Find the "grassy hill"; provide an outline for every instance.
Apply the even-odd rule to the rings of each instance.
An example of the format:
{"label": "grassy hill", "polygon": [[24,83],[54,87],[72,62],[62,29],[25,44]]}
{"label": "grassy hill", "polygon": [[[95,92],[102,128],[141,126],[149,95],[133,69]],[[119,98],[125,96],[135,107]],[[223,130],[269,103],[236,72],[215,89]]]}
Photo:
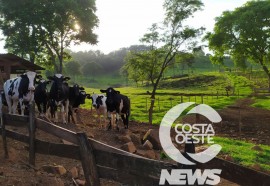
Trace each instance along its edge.
{"label": "grassy hill", "polygon": [[[163,81],[160,88],[157,92],[153,118],[154,118],[153,123],[159,124],[165,113],[171,108],[177,104],[181,103],[181,94],[183,102],[187,102],[190,101],[200,103],[204,103],[209,105],[216,109],[220,109],[232,104],[239,98],[248,96],[252,91],[252,83],[244,77],[240,76],[237,76],[225,73],[222,74],[218,73],[204,73],[206,74],[197,75],[186,77],[181,78],[167,79]],[[153,90],[148,86],[144,86],[140,87],[125,87],[115,88],[123,94],[127,95],[131,101],[131,120],[135,120],[141,122],[148,122],[148,111],[150,104],[150,96],[147,92]],[[105,87],[100,85],[98,89],[91,86],[92,84],[88,85],[93,88],[87,88],[86,91],[90,93],[100,93],[99,89]],[[225,88],[226,85],[235,86],[234,95],[232,90],[227,98]],[[82,107],[87,108],[91,108],[91,101],[87,100],[85,105]],[[204,96],[199,96],[202,94],[207,94]]]}

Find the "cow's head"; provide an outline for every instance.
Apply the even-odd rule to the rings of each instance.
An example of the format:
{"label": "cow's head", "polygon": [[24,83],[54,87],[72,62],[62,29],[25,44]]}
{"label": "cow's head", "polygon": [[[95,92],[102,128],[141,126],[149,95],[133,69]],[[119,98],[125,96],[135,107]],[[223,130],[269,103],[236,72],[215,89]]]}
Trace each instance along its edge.
{"label": "cow's head", "polygon": [[67,87],[67,81],[70,80],[70,77],[65,77],[61,74],[55,74],[54,76],[50,76],[47,78],[53,82],[52,89],[50,90],[56,91],[54,92],[58,95],[62,95],[63,93],[64,86]]}
{"label": "cow's head", "polygon": [[46,86],[50,83],[52,82],[49,80],[39,79],[41,80],[36,81],[37,85],[37,89],[38,89],[42,92],[46,92],[47,90]]}
{"label": "cow's head", "polygon": [[85,104],[85,99],[88,98],[86,99],[91,99],[90,96],[90,94],[88,94],[84,91],[80,91],[79,94],[79,103],[81,104]]}
{"label": "cow's head", "polygon": [[115,90],[111,87],[107,88],[106,90],[100,89],[100,92],[105,93],[106,93],[107,97],[110,95],[120,94],[120,91],[117,91]]}
{"label": "cow's head", "polygon": [[113,104],[115,95],[120,94],[120,91],[117,91],[115,90],[111,87],[110,87],[105,90],[101,90],[103,89],[99,90],[103,93],[106,93],[107,98],[106,103],[109,104]]}
{"label": "cow's head", "polygon": [[28,85],[28,90],[30,91],[34,91],[35,89],[35,85],[34,87],[35,82],[35,78],[41,78],[41,75],[37,75],[36,72],[29,71],[21,75],[22,81],[24,83]]}
{"label": "cow's head", "polygon": [[92,105],[93,107],[98,109],[103,103],[102,100],[104,97],[104,95],[92,94],[91,98],[92,100]]}
{"label": "cow's head", "polygon": [[83,91],[84,89],[85,88],[81,87],[77,84],[75,84],[74,86],[73,84],[73,89],[76,97],[79,96],[80,91]]}

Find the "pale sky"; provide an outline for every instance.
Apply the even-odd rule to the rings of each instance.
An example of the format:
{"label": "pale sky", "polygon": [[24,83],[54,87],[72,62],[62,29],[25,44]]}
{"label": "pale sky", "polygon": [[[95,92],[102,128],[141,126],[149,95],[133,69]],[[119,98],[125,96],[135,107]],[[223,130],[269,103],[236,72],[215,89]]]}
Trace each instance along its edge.
{"label": "pale sky", "polygon": [[[77,45],[71,47],[71,50],[76,51],[100,50],[106,54],[112,51],[117,50],[123,47],[128,47],[135,44],[140,44],[139,40],[152,24],[152,23],[161,22],[163,19],[164,12],[162,7],[164,0],[96,0],[97,11],[96,13],[100,22],[98,27],[95,32],[98,36],[99,43],[95,46],[86,44]],[[188,22],[191,26],[198,27],[202,26],[206,27],[207,31],[212,31],[215,22],[214,18],[221,15],[222,12],[226,10],[231,10],[242,5],[248,1],[246,0],[201,0],[204,4],[204,10],[195,14],[193,19]],[[7,52],[3,49],[4,43],[2,40],[0,43],[0,53],[4,53]]]}

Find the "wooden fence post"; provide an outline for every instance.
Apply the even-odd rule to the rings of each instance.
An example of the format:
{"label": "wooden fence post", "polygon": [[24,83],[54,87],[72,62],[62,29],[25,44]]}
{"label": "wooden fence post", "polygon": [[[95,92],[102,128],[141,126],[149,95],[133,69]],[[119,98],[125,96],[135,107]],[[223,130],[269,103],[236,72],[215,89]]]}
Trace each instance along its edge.
{"label": "wooden fence post", "polygon": [[28,128],[29,132],[29,164],[34,165],[35,165],[35,132],[36,128],[35,121],[35,104],[33,101],[29,103],[29,124]]}
{"label": "wooden fence post", "polygon": [[0,114],[1,124],[1,129],[3,144],[3,146],[5,154],[5,158],[8,158],[8,154],[7,145],[6,136],[5,123],[3,121],[3,117],[2,110]]}
{"label": "wooden fence post", "polygon": [[183,103],[183,95],[181,95],[181,103]]}
{"label": "wooden fence post", "polygon": [[91,145],[88,140],[87,136],[85,133],[79,132],[81,133],[77,133],[78,138],[79,142],[80,145],[79,145],[81,160],[84,173],[86,181],[86,186],[100,186],[100,181],[98,175],[97,167],[96,165],[95,158],[92,146]]}
{"label": "wooden fence post", "polygon": [[204,103],[203,99],[203,95],[201,95],[201,103],[203,104]]}
{"label": "wooden fence post", "polygon": [[[197,113],[195,115],[195,123],[197,124],[201,123],[200,118],[200,114],[198,114],[199,112],[199,107],[197,107],[196,110]],[[198,106],[198,104],[195,105]]]}

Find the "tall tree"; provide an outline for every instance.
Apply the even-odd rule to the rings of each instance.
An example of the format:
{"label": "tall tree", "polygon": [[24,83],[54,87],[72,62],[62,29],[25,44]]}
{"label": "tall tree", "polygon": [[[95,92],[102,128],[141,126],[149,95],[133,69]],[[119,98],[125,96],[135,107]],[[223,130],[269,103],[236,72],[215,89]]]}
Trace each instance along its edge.
{"label": "tall tree", "polygon": [[[63,62],[65,54],[64,49],[70,46],[71,42],[77,43],[84,42],[92,44],[97,44],[97,35],[93,33],[93,29],[97,26],[98,22],[97,16],[95,14],[96,9],[95,4],[95,0],[23,0],[25,1],[17,0],[12,1],[6,0],[0,0],[0,13],[2,17],[0,24],[0,29],[2,29],[7,41],[6,48],[16,53],[30,56],[34,56],[41,52],[46,52],[53,59],[57,58],[58,59],[53,61],[55,66],[57,66],[56,72],[62,73],[63,67]],[[56,65],[56,61],[60,62]]]}
{"label": "tall tree", "polygon": [[270,28],[269,24],[270,16],[270,1],[268,0],[266,1],[252,1],[248,2],[241,7],[237,8],[233,11],[227,11],[223,12],[221,16],[216,18],[216,21],[213,33],[208,33],[205,38],[209,41],[209,46],[210,50],[214,51],[214,55],[210,58],[213,62],[220,63],[224,60],[226,55],[230,55],[234,60],[240,68],[246,68],[246,60],[259,64],[262,68],[267,76],[269,80],[269,88],[270,86],[270,74],[268,66],[269,65],[270,43]]}
{"label": "tall tree", "polygon": [[147,62],[152,62],[157,69],[153,83],[153,88],[151,94],[151,102],[149,110],[149,123],[152,124],[152,120],[153,110],[155,102],[155,97],[157,89],[162,77],[165,70],[175,62],[175,56],[180,53],[185,53],[189,50],[193,49],[196,44],[195,40],[198,36],[202,32],[203,28],[194,29],[183,23],[187,19],[194,14],[193,13],[200,9],[203,4],[200,0],[165,0],[164,5],[165,13],[165,17],[164,21],[162,25],[153,24],[148,33],[145,34],[141,40],[145,44],[151,47],[151,52],[148,57],[152,58]]}

